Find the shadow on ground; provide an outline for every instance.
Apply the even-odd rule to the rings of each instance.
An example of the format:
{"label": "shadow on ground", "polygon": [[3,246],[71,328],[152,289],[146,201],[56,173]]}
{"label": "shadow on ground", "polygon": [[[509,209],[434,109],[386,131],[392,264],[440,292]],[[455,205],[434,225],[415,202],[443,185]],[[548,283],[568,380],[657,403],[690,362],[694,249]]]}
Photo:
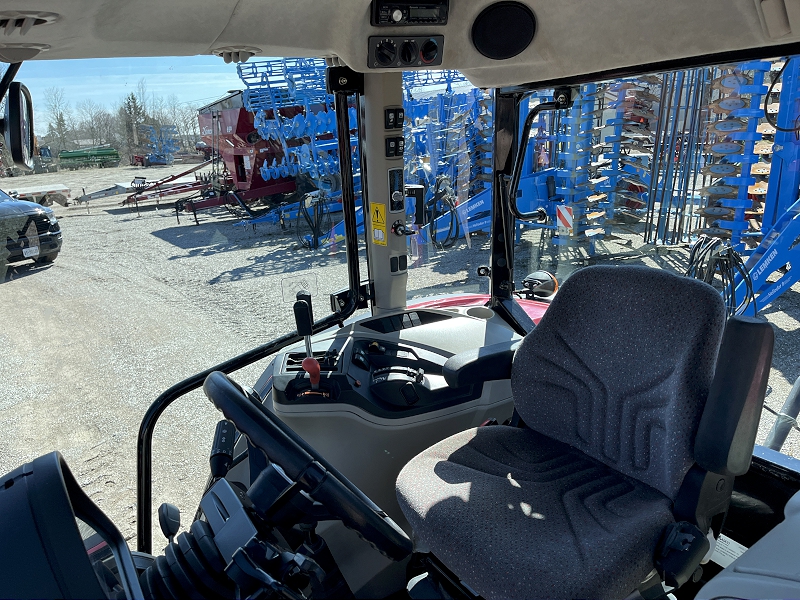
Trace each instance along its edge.
{"label": "shadow on ground", "polygon": [[0,283],[8,282],[30,276],[49,269],[51,268],[53,263],[45,264],[40,264],[33,262],[21,263],[8,265],[5,279]]}
{"label": "shadow on ground", "polygon": [[343,247],[334,251],[314,251],[303,248],[289,247],[280,248],[270,247],[262,243],[265,252],[259,255],[247,257],[249,264],[224,272],[209,280],[209,284],[225,283],[284,273],[297,273],[337,265],[345,265],[348,261]]}

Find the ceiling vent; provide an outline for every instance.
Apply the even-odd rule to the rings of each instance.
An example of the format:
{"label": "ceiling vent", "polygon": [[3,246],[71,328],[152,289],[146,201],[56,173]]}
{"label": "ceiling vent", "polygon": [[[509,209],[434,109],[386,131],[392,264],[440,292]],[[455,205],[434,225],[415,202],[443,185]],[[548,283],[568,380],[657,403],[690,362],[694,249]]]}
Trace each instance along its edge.
{"label": "ceiling vent", "polygon": [[2,36],[9,36],[17,33],[21,36],[25,36],[32,28],[53,23],[59,20],[60,16],[55,13],[39,11],[0,11],[0,31]]}
{"label": "ceiling vent", "polygon": [[256,47],[244,46],[229,46],[210,50],[213,54],[222,57],[225,63],[237,62],[246,62],[250,57],[261,53],[261,49]]}

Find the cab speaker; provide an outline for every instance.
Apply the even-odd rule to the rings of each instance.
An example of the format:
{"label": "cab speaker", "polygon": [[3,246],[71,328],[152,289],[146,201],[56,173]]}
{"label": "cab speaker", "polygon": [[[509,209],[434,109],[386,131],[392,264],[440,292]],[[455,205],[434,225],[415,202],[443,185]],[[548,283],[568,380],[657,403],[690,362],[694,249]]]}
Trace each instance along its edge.
{"label": "cab speaker", "polygon": [[501,1],[490,5],[482,11],[474,21],[471,32],[472,41],[476,49],[484,56],[490,59],[499,60],[508,59],[518,55],[528,47],[533,39],[536,29],[536,19],[531,9],[521,2],[511,1]]}

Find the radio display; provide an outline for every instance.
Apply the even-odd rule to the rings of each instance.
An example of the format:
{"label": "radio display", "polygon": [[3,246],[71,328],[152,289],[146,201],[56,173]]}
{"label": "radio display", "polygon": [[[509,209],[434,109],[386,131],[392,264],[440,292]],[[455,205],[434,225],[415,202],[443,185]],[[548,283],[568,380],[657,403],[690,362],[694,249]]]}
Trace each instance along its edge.
{"label": "radio display", "polygon": [[410,7],[409,12],[409,19],[422,18],[438,18],[439,14],[439,8],[430,8]]}

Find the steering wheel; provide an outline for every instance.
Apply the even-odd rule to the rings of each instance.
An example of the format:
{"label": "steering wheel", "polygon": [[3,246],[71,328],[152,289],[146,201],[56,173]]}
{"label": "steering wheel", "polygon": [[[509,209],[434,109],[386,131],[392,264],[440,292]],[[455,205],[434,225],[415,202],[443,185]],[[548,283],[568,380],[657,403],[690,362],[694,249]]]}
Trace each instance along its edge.
{"label": "steering wheel", "polygon": [[236,427],[253,445],[265,453],[270,460],[278,464],[290,479],[296,482],[344,523],[390,558],[398,561],[403,559],[412,552],[412,543],[406,534],[392,519],[331,465],[284,423],[268,410],[248,397],[240,387],[224,374],[218,371],[212,373],[206,378],[203,388],[207,397]]}

